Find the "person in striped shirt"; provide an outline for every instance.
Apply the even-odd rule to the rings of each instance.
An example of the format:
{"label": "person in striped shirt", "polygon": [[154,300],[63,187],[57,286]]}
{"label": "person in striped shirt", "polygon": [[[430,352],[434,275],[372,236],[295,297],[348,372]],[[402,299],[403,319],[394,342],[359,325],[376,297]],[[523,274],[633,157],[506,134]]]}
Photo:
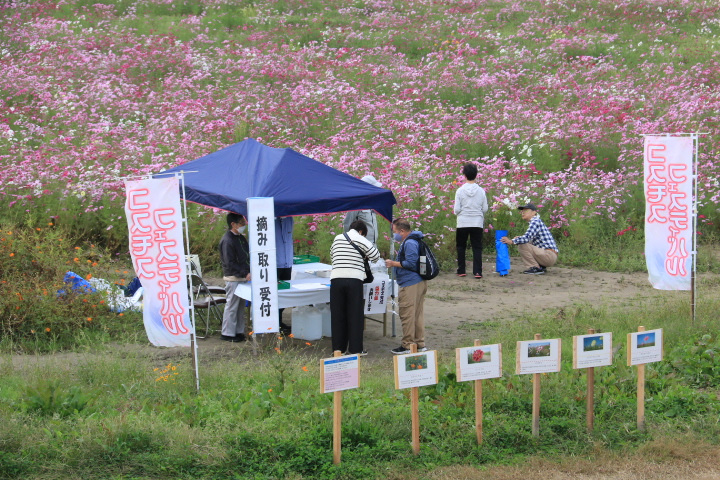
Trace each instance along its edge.
{"label": "person in striped shirt", "polygon": [[517,236],[512,239],[505,237],[501,237],[501,242],[510,245],[518,245],[518,251],[526,269],[523,273],[526,274],[541,275],[546,273],[546,268],[554,265],[557,261],[559,251],[556,243],[552,235],[547,227],[540,218],[537,212],[537,207],[531,203],[518,207],[521,212],[522,219],[530,223],[525,235]]}
{"label": "person in striped shirt", "polygon": [[350,226],[348,233],[336,235],[330,250],[332,267],[330,291],[331,326],[333,351],[340,351],[346,353],[364,355],[368,354],[363,347],[364,318],[363,311],[363,282],[365,278],[364,255],[372,262],[376,262],[381,258],[376,246],[366,238],[368,231],[367,225],[361,220],[356,220]]}

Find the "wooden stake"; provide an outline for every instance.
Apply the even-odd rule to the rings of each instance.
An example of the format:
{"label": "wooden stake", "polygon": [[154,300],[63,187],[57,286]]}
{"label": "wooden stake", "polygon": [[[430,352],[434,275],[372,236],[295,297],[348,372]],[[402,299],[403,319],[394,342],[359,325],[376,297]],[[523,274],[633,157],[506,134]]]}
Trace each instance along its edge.
{"label": "wooden stake", "polygon": [[[586,410],[586,418],[587,432],[590,433],[593,431],[594,425],[594,367],[590,367],[586,369],[587,371],[587,387]],[[594,334],[596,330],[592,329],[588,329],[588,334]]]}
{"label": "wooden stake", "polygon": [[[333,463],[337,465],[341,463],[341,436],[342,402],[342,391],[334,391],[333,408]],[[338,357],[342,356],[342,352],[336,350],[334,353],[334,357]]]}
{"label": "wooden stake", "polygon": [[[532,435],[538,438],[539,434],[540,406],[540,375],[541,374],[537,373],[533,375],[533,395],[532,418]],[[541,334],[535,334],[534,339],[537,340],[541,340]]]}
{"label": "wooden stake", "polygon": [[[645,364],[640,364],[638,367],[637,400],[637,426],[638,430],[643,431],[645,430]],[[640,326],[637,332],[644,332],[646,327]]]}
{"label": "wooden stake", "polygon": [[[412,448],[413,454],[418,455],[420,450],[420,439],[419,416],[419,387],[411,387],[411,406],[412,440]],[[410,349],[412,353],[417,353],[417,344],[411,344]]]}
{"label": "wooden stake", "polygon": [[[482,394],[482,380],[475,380],[475,393],[476,431],[477,442],[479,446],[482,442],[482,423],[483,417]],[[480,340],[476,339],[474,342],[474,346],[481,346],[482,344]]]}

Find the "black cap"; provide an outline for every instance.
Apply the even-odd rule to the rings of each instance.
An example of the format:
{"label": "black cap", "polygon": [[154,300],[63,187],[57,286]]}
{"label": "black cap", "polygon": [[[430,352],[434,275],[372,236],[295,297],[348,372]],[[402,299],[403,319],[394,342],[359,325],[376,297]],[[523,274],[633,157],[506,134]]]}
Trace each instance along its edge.
{"label": "black cap", "polygon": [[519,210],[529,209],[535,211],[537,211],[537,207],[533,204],[532,203],[528,203],[525,205],[519,206],[518,209]]}

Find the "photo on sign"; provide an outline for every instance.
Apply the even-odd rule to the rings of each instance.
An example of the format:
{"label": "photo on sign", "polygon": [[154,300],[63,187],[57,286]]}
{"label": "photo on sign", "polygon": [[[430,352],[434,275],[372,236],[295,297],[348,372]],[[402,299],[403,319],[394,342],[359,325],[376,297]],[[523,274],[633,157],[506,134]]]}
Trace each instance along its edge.
{"label": "photo on sign", "polygon": [[628,365],[637,365],[661,361],[663,358],[663,333],[662,329],[655,329],[655,330],[636,332],[628,334]]}
{"label": "photo on sign", "polygon": [[551,354],[551,342],[540,342],[538,343],[530,343],[528,346],[528,358],[539,357],[549,357]]}
{"label": "photo on sign", "polygon": [[517,341],[516,368],[517,374],[543,373],[556,372],[560,371],[560,361],[561,351],[560,347],[561,339],[545,339],[539,340]]}
{"label": "photo on sign", "polygon": [[610,332],[573,336],[573,368],[591,368],[611,365],[613,356],[612,345],[612,333]]}
{"label": "photo on sign", "polygon": [[428,365],[427,356],[423,355],[412,355],[404,357],[405,363],[405,369],[406,371],[427,369]]}
{"label": "photo on sign", "polygon": [[604,346],[603,336],[599,335],[595,335],[591,336],[588,336],[583,339],[583,351],[588,352],[600,350],[603,350]]}
{"label": "photo on sign", "polygon": [[495,378],[502,376],[501,344],[492,344],[479,346],[463,347],[456,349],[456,377],[458,381],[465,381]]}
{"label": "photo on sign", "polygon": [[637,337],[637,347],[642,348],[655,347],[655,332],[648,332],[644,334],[640,333]]}
{"label": "photo on sign", "polygon": [[467,352],[468,364],[485,363],[492,361],[492,352],[490,348],[477,347]]}

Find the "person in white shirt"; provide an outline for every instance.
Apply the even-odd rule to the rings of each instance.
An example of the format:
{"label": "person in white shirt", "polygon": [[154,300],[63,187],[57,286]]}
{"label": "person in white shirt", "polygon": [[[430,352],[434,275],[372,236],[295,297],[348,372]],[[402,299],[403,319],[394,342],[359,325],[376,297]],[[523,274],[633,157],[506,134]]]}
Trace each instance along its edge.
{"label": "person in white shirt", "polygon": [[366,238],[367,232],[367,226],[360,220],[355,220],[348,232],[336,236],[331,247],[331,258],[332,266],[330,292],[331,330],[333,351],[363,355],[367,353],[363,347],[364,318],[363,311],[363,282],[365,278],[364,260],[363,255],[368,258],[371,263],[380,260],[380,255],[376,247]]}
{"label": "person in white shirt", "polygon": [[473,255],[473,273],[475,278],[482,279],[482,239],[484,224],[484,214],[489,210],[485,191],[475,182],[477,175],[477,168],[475,164],[469,163],[463,166],[463,173],[467,181],[456,192],[455,199],[454,212],[457,216],[456,242],[457,254],[457,276],[466,277],[466,253],[468,237],[470,239]]}

